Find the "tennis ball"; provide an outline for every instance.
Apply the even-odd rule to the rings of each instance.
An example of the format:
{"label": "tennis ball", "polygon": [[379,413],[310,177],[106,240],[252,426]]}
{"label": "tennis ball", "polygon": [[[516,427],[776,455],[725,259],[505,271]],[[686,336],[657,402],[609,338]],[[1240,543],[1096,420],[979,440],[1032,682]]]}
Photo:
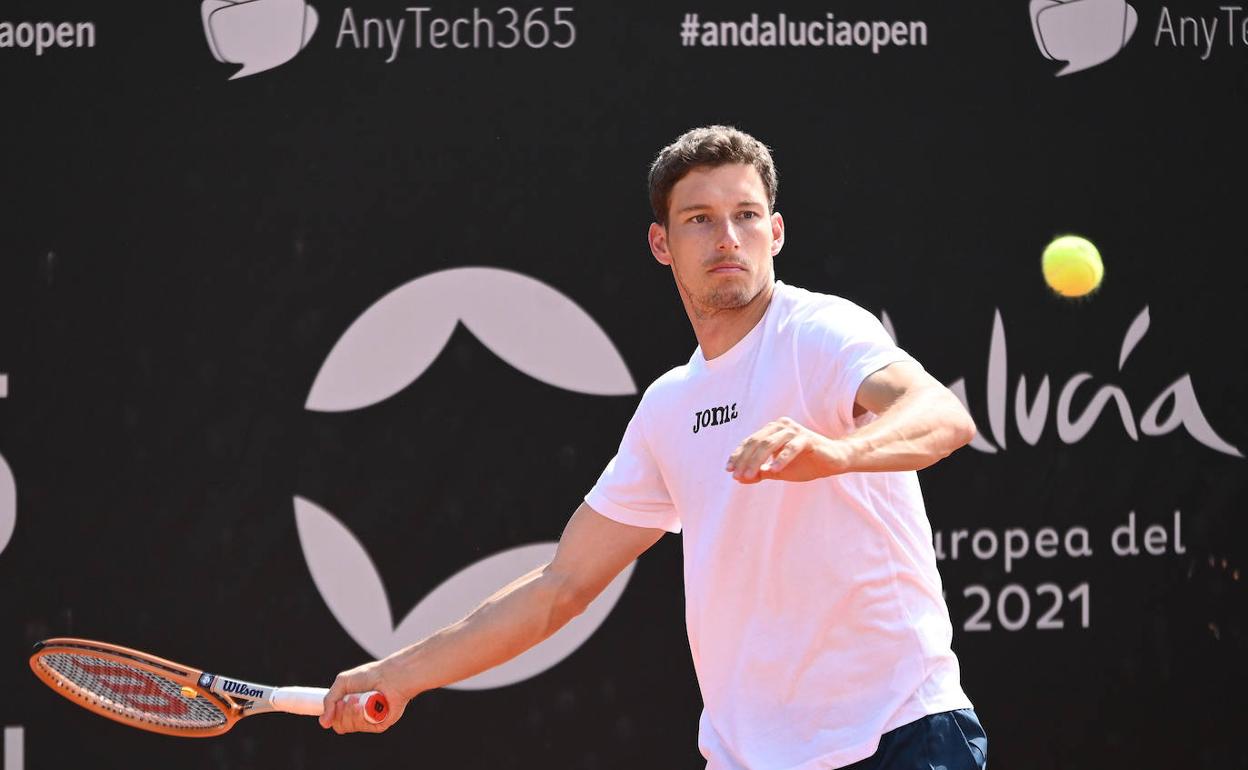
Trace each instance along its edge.
{"label": "tennis ball", "polygon": [[1042,260],[1043,275],[1048,285],[1060,295],[1072,298],[1086,296],[1100,286],[1104,273],[1104,268],[1099,252],[1091,242],[1079,236],[1067,235],[1055,239],[1044,250]]}

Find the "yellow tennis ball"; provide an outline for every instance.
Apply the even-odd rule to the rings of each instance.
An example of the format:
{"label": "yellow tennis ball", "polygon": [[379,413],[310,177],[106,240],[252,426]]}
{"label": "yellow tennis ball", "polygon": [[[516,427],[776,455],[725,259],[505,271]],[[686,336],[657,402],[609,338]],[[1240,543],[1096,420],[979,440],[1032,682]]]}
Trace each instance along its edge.
{"label": "yellow tennis ball", "polygon": [[1045,280],[1054,291],[1063,296],[1072,298],[1086,296],[1100,286],[1104,273],[1104,266],[1099,252],[1091,242],[1079,236],[1067,235],[1053,240],[1043,252],[1042,267]]}

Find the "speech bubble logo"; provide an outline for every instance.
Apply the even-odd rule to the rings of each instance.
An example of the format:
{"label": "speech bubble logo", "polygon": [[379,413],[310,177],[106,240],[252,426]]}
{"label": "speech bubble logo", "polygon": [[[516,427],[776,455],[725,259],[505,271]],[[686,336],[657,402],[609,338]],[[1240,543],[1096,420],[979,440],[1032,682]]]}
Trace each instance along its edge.
{"label": "speech bubble logo", "polygon": [[1055,74],[1059,77],[1088,69],[1110,60],[1120,52],[1131,38],[1137,26],[1138,18],[1135,9],[1124,0],[1031,0],[1030,9],[1033,30],[1038,48],[1045,57],[1051,60],[1066,62],[1066,66]]}
{"label": "speech bubble logo", "polygon": [[293,59],[307,44],[316,30],[318,19],[316,10],[303,0],[203,0],[201,11],[207,42],[214,56],[219,62],[243,65],[230,79],[237,79],[275,68]]}

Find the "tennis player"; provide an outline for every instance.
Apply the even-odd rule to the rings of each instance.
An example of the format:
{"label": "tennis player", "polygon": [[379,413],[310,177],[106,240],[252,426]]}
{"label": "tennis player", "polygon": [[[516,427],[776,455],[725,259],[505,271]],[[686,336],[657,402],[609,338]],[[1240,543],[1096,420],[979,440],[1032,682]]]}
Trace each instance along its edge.
{"label": "tennis player", "polygon": [[[688,363],[664,374],[646,390],[616,454],[565,528],[554,560],[502,589],[464,619],[393,655],[339,674],[326,698],[322,725],[343,732],[384,730],[401,716],[408,699],[496,666],[542,641],[587,607],[616,575],[667,532],[683,532],[687,632],[704,704],[698,741],[709,770],[882,770],[979,770],[986,766],[987,739],[960,683],[958,661],[951,649],[952,631],[916,473],[969,442],[976,428],[957,398],[892,341],[875,317],[849,301],[784,284],[775,278],[774,261],[785,241],[785,222],[775,208],[777,176],[768,147],[737,129],[715,125],[689,131],[659,153],[648,176],[654,216],[648,243],[657,261],[670,268],[699,346]],[[372,726],[341,702],[346,692],[383,691],[392,705],[391,720]]]}

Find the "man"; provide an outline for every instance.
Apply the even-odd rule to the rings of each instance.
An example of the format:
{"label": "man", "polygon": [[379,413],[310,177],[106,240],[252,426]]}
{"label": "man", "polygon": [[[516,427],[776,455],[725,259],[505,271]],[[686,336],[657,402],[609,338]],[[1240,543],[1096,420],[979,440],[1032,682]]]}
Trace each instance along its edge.
{"label": "man", "polygon": [[[655,221],[648,232],[651,251],[672,273],[699,345],[690,361],[660,377],[645,392],[615,457],[566,526],[554,560],[499,591],[467,618],[387,658],[340,674],[327,697],[322,724],[340,732],[384,729],[401,715],[409,698],[500,664],[548,637],[587,606],[624,567],[668,532],[683,532],[688,636],[704,703],[698,741],[709,770],[811,770],[827,768],[966,770],[985,767],[986,739],[963,691],[916,473],[969,442],[975,427],[958,400],[893,343],[873,316],[846,300],[787,286],[774,279],[773,259],[784,245],[784,220],[774,208],[778,180],[768,148],[732,127],[714,126],[688,132],[660,153],[649,174]],[[388,695],[393,717],[373,727],[341,702],[345,694],[376,689]]]}

